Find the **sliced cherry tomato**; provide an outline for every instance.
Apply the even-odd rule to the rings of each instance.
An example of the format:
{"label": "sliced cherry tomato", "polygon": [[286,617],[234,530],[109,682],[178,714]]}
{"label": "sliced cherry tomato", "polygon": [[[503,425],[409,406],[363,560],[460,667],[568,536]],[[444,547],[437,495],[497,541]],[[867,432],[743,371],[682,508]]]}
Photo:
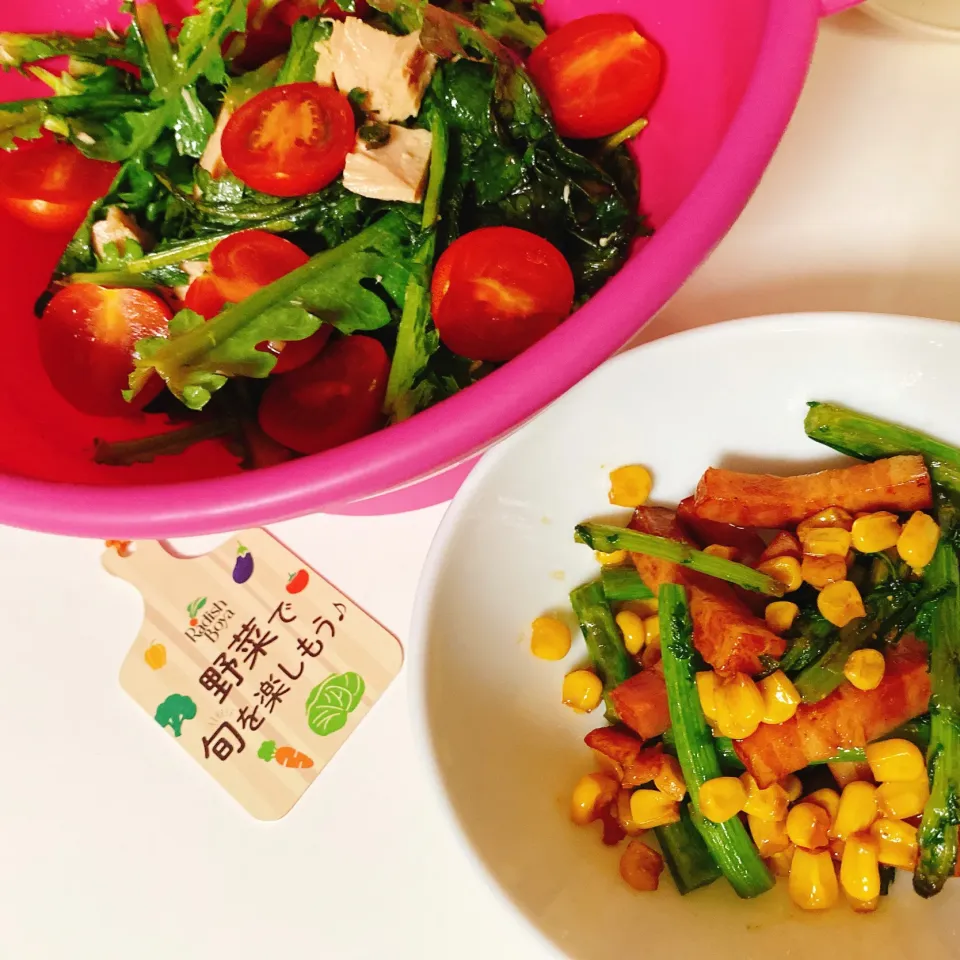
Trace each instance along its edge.
{"label": "sliced cherry tomato", "polygon": [[389,358],[379,341],[362,335],[352,335],[332,343],[311,363],[292,372],[272,379],[263,394],[258,415],[260,425],[267,435],[293,450],[306,454],[327,450],[361,437],[372,431],[379,424],[390,366]]}
{"label": "sliced cherry tomato", "polygon": [[662,69],[662,55],[658,46],[641,35],[631,19],[626,14],[594,14],[571,21],[552,33],[533,51],[528,60],[528,69],[552,108],[559,132],[564,136],[575,138],[593,138],[614,134],[640,119],[652,104],[659,89]]}
{"label": "sliced cherry tomato", "polygon": [[70,230],[79,225],[92,203],[108,191],[119,165],[90,159],[82,155],[72,144],[47,139],[35,145],[27,145],[9,153],[0,152],[0,202],[12,215],[34,227],[47,230]]}
{"label": "sliced cherry tomato", "polygon": [[238,302],[260,289],[308,262],[309,256],[293,243],[267,231],[259,230],[248,230],[233,234],[220,241],[210,253],[210,266],[216,278],[220,289],[228,300]]}
{"label": "sliced cherry tomato", "polygon": [[55,389],[79,411],[96,416],[124,416],[136,412],[163,388],[159,377],[130,404],[121,397],[134,364],[136,342],[141,338],[166,335],[171,312],[164,302],[154,295],[143,290],[107,288],[93,284],[74,284],[61,289],[49,302],[39,322],[38,329],[41,361]]}
{"label": "sliced cherry tomato", "polygon": [[355,122],[352,109],[346,96],[331,87],[323,87],[311,82],[283,84],[263,91],[244,104],[234,113],[225,127],[222,138],[223,159],[230,170],[245,183],[257,190],[275,196],[298,196],[318,190],[332,182],[343,169],[346,157],[353,148],[355,139]]}
{"label": "sliced cherry tomato", "polygon": [[278,358],[271,374],[284,374],[301,367],[313,360],[325,347],[333,331],[332,327],[325,323],[312,336],[296,341],[271,341],[259,344],[258,349],[267,351],[274,354]]}
{"label": "sliced cherry tomato", "polygon": [[572,310],[574,282],[571,270],[561,252],[545,239],[526,231],[510,227],[494,227],[476,230],[459,238],[439,258],[432,279],[432,305],[434,320],[442,342],[455,353],[471,359],[497,362],[510,360],[551,331]]}
{"label": "sliced cherry tomato", "polygon": [[188,289],[184,301],[184,306],[209,320],[219,313],[227,303],[228,299],[223,293],[216,278],[209,273],[200,276],[193,280]]}

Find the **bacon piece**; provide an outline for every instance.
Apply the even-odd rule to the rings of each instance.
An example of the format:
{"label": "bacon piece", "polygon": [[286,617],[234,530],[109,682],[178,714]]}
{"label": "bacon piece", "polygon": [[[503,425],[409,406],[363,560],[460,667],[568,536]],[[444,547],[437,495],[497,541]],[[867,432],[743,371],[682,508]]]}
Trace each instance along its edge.
{"label": "bacon piece", "polygon": [[[686,586],[694,630],[693,643],[705,660],[719,672],[725,674],[740,672],[755,674],[763,668],[759,656],[781,657],[785,649],[785,640],[768,629],[763,621],[753,614],[729,584],[689,570],[671,562],[633,553],[633,562],[644,581],[655,593],[663,583],[672,582]],[[690,543],[675,514],[663,508],[643,507],[637,509],[630,526],[638,531]]]}
{"label": "bacon piece", "polygon": [[645,740],[661,735],[670,725],[670,720],[666,689],[662,671],[658,666],[643,670],[614,688],[609,695],[621,721]]}
{"label": "bacon piece", "polygon": [[843,747],[862,747],[928,710],[930,693],[926,645],[907,635],[887,656],[886,671],[880,684],[873,691],[861,691],[846,682],[817,704],[801,704],[793,718],[778,725],[763,724],[750,737],[734,743],[737,754],[761,787],[765,787],[813,762],[826,760]]}
{"label": "bacon piece", "polygon": [[700,518],[747,527],[780,528],[791,526],[831,506],[841,507],[852,513],[885,510],[905,512],[930,508],[932,502],[930,478],[922,457],[918,455],[902,455],[840,469],[827,470],[813,474],[789,477],[741,473],[715,468],[708,469],[699,482],[695,496],[694,511]]}
{"label": "bacon piece", "polygon": [[801,546],[797,538],[787,531],[778,531],[764,550],[758,560],[758,564],[773,559],[783,556],[788,556],[800,560],[802,556]]}
{"label": "bacon piece", "polygon": [[756,564],[765,548],[764,542],[756,531],[738,526],[700,518],[695,514],[694,497],[689,497],[679,502],[677,509],[677,517],[685,529],[690,531],[701,547],[715,544],[734,548],[738,552],[734,559],[751,566]]}

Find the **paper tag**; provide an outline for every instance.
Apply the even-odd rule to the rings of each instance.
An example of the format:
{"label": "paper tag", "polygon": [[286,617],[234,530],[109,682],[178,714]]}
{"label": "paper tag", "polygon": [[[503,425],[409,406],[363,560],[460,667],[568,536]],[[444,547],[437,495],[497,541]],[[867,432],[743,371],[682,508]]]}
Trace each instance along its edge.
{"label": "paper tag", "polygon": [[286,815],[397,674],[403,660],[398,640],[263,529],[250,529],[200,558],[177,558],[157,541],[135,541],[127,557],[111,545],[102,558],[107,571],[134,584],[144,597],[144,623],[120,670],[121,687],[258,820],[276,820]]}

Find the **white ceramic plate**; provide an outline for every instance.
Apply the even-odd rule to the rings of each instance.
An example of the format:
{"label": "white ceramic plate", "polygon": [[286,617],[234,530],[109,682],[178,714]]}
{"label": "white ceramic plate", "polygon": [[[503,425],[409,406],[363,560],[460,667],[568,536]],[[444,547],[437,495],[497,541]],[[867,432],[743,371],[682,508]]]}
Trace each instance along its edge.
{"label": "white ceramic plate", "polygon": [[942,959],[960,954],[960,879],[928,903],[913,895],[909,876],[901,873],[890,896],[873,916],[856,916],[844,904],[823,915],[804,915],[790,904],[784,884],[755,902],[740,902],[723,881],[681,899],[666,873],[657,893],[635,894],[618,878],[618,850],[602,848],[596,829],[576,829],[568,818],[569,790],[593,760],[581,737],[603,717],[577,717],[559,703],[560,679],[585,654],[581,640],[560,664],[536,660],[528,650],[528,624],[541,612],[565,607],[568,590],[598,572],[592,553],[571,539],[575,522],[612,513],[606,505],[609,469],[627,463],[643,462],[655,470],[654,500],[672,504],[689,494],[707,465],[797,473],[841,460],[805,437],[802,426],[806,400],[832,400],[960,442],[959,326],[933,321],[867,315],[831,314],[761,318],[712,326],[658,341],[610,361],[482,459],[452,504],[435,541],[421,583],[414,621],[415,708],[430,775],[446,795],[452,825],[466,840],[465,848],[516,908],[560,953],[591,960],[657,957],[764,958],[842,956],[845,960]]}

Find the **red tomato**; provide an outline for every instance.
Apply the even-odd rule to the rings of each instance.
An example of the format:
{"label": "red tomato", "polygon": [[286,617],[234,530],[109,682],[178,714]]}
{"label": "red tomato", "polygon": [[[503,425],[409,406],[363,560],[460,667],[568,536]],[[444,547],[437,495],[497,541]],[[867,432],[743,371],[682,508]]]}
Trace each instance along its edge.
{"label": "red tomato", "polygon": [[210,253],[210,266],[221,291],[229,301],[238,302],[260,289],[308,262],[310,257],[293,243],[267,231],[259,230],[247,230],[229,236],[219,242]]}
{"label": "red tomato", "polygon": [[327,0],[323,3],[316,0],[283,0],[276,8],[276,14],[282,21],[292,26],[300,17],[312,18],[320,16],[342,20],[351,15],[363,17],[370,11],[366,0],[356,0],[354,14],[343,10],[335,0]]}
{"label": "red tomato", "polygon": [[271,374],[283,374],[303,366],[312,360],[322,351],[334,330],[329,324],[324,323],[312,336],[296,341],[269,341],[258,345],[258,349],[272,353],[278,358]]}
{"label": "red tomato", "polygon": [[49,230],[73,230],[80,223],[93,202],[107,192],[118,170],[118,165],[90,159],[84,156],[71,144],[48,139],[34,145],[29,145],[8,153],[0,152],[0,202],[12,215],[34,227]]}
{"label": "red tomato", "polygon": [[575,138],[593,138],[614,134],[641,118],[652,104],[659,89],[662,67],[662,55],[658,46],[642,36],[627,15],[609,13],[591,15],[570,22],[548,36],[530,55],[527,66],[537,85],[551,105],[560,135]]}
{"label": "red tomato", "polygon": [[226,297],[221,290],[216,278],[209,274],[204,274],[192,281],[187,291],[184,301],[184,306],[209,320],[221,311],[228,302]]}
{"label": "red tomato", "polygon": [[546,240],[530,232],[510,227],[495,227],[476,230],[459,238],[439,258],[432,279],[432,306],[434,319],[441,341],[453,352],[470,359],[497,362],[512,359],[555,328],[571,310],[574,294],[574,280],[569,266],[560,251]]}
{"label": "red tomato", "polygon": [[353,149],[355,138],[355,123],[352,109],[346,96],[330,87],[323,87],[311,82],[283,84],[263,91],[240,107],[229,120],[222,135],[222,152],[225,163],[236,176],[254,189],[275,196],[298,196],[318,190],[332,182],[343,169],[347,154]]}
{"label": "red tomato", "polygon": [[375,339],[360,335],[353,335],[334,342],[313,362],[292,372],[271,380],[262,397],[258,417],[261,428],[271,438],[300,453],[309,454],[327,450],[356,439],[372,431],[379,424],[390,366],[389,359],[382,345]]}
{"label": "red tomato", "polygon": [[156,395],[163,386],[158,378],[130,404],[120,394],[128,385],[128,378],[133,369],[136,343],[140,338],[166,335],[171,312],[156,295],[138,289],[108,288],[92,284],[74,284],[61,289],[47,305],[38,326],[41,361],[55,389],[80,412],[98,416],[121,416],[133,414]]}

